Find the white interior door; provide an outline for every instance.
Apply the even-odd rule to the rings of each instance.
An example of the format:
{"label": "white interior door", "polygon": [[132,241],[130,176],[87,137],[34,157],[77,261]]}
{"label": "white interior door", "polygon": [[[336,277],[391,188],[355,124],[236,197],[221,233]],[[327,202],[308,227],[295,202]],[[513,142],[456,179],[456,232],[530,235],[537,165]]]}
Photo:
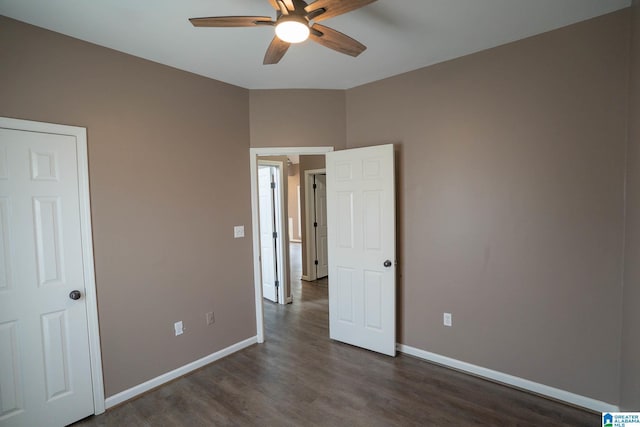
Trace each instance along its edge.
{"label": "white interior door", "polygon": [[327,208],[329,227],[328,241],[330,338],[395,357],[396,332],[395,245],[395,202],[393,145],[376,146],[326,153],[327,187]]}
{"label": "white interior door", "polygon": [[315,177],[315,224],[316,262],[316,278],[319,279],[328,276],[328,257],[327,224],[326,185],[326,174],[317,174]]}
{"label": "white interior door", "polygon": [[[79,185],[75,138],[70,136],[0,128],[0,423],[3,427],[65,425],[94,413],[94,407],[85,292],[82,241],[80,223]],[[79,300],[70,299],[70,292],[79,290]]]}
{"label": "white interior door", "polygon": [[278,294],[276,284],[277,279],[276,266],[276,261],[277,253],[273,234],[276,230],[275,225],[275,207],[273,191],[271,187],[272,181],[272,168],[269,166],[259,166],[258,171],[259,216],[260,218],[260,237],[262,284],[263,297],[274,302],[278,302]]}

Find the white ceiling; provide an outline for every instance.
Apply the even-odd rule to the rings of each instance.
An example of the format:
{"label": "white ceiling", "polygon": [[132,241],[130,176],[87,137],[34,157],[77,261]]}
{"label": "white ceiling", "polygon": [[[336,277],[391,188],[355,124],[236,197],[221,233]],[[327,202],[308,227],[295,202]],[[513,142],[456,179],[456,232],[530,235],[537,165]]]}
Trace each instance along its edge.
{"label": "white ceiling", "polygon": [[292,47],[278,65],[262,66],[263,55],[273,36],[273,27],[247,28],[193,28],[187,18],[226,15],[276,16],[267,0],[0,0],[0,13],[9,17],[120,51],[250,89],[299,88],[346,89],[551,30],[629,6],[629,0],[380,0],[359,10],[321,22],[362,42],[369,48],[357,58],[346,56],[309,41]]}

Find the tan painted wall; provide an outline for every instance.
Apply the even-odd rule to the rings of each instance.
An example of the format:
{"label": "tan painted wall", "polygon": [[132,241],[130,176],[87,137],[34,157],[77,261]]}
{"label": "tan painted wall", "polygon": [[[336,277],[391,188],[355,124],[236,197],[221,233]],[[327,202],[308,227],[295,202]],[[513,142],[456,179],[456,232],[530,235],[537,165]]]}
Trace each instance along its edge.
{"label": "tan painted wall", "polygon": [[[624,156],[626,141],[629,11],[624,11],[347,91],[347,148],[392,142],[398,145],[400,176],[400,268],[403,276],[400,291],[401,343],[608,402],[618,403],[620,354]],[[453,313],[453,328],[441,325],[444,311]]]}
{"label": "tan painted wall", "polygon": [[[627,107],[629,11],[623,11],[557,31],[347,91],[249,91],[172,69],[0,17],[0,115],[88,127],[97,282],[107,396],[255,334],[251,264],[248,147],[331,145],[340,148],[393,142],[397,144],[399,175],[399,250],[402,281],[399,291],[400,339],[403,343],[617,404],[621,371],[623,405],[629,409],[639,409],[637,325],[638,276],[635,240],[638,149],[638,56],[635,48],[629,153],[626,300],[624,340],[620,340],[623,179]],[[172,322],[183,319],[188,331],[181,338],[172,337]],[[203,313],[213,308],[217,314],[215,327],[204,327]],[[454,328],[441,327],[442,311],[454,312]],[[245,223],[246,239],[233,240],[231,227]],[[634,0],[634,32],[637,44],[638,2]],[[210,160],[225,157],[212,168]],[[284,110],[288,126],[281,126]],[[623,343],[622,370],[618,367]]]}
{"label": "tan painted wall", "polygon": [[300,157],[300,162],[299,167],[300,171],[301,189],[300,188],[301,203],[302,245],[301,249],[302,267],[302,272],[303,276],[307,276],[307,261],[308,253],[307,255],[306,219],[307,216],[305,198],[306,198],[305,183],[305,171],[309,170],[324,169],[325,167],[325,155],[305,155]]}
{"label": "tan painted wall", "polygon": [[345,92],[338,90],[305,90],[288,89],[284,90],[251,90],[250,96],[251,147],[307,147],[332,146],[337,149],[345,147]]}
{"label": "tan painted wall", "polygon": [[622,347],[621,394],[621,405],[624,410],[640,411],[640,267],[640,111],[640,4],[639,0],[634,0],[632,4],[632,30],[631,55],[629,131],[627,190],[626,260],[625,265],[623,326]]}
{"label": "tan painted wall", "polygon": [[[0,115],[10,117],[87,127],[95,263],[106,396],[110,396],[235,343],[255,335],[254,291],[252,274],[249,166],[247,159],[249,144],[249,91],[204,78],[0,17]],[[183,320],[187,332],[178,338],[173,335],[173,322]],[[233,239],[233,225],[245,224],[245,239]],[[216,323],[208,327],[205,323],[205,312],[214,310]]]}
{"label": "tan painted wall", "polygon": [[[285,90],[250,90],[250,113],[251,147],[318,147],[331,146],[337,149],[345,148],[346,126],[345,91],[336,90],[283,89]],[[302,261],[303,275],[307,274],[306,260],[307,254],[305,241],[304,172],[304,161],[301,157],[306,157],[313,170],[320,160],[313,161],[314,156],[301,156],[300,167],[302,242]]]}

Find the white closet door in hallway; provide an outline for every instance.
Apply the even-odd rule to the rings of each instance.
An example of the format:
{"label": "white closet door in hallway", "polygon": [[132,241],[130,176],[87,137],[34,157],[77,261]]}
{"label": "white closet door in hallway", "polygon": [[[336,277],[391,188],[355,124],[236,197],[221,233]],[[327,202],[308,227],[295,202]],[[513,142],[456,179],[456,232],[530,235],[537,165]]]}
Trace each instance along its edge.
{"label": "white closet door in hallway", "polygon": [[286,239],[286,233],[284,225],[284,209],[282,163],[277,161],[259,160],[258,165],[258,189],[259,209],[260,243],[261,276],[263,297],[271,301],[282,304],[286,303],[285,292],[287,284],[285,270],[287,264],[285,258],[286,252],[284,246]]}
{"label": "white closet door in hallway", "polygon": [[316,260],[316,280],[328,276],[328,246],[327,235],[328,231],[327,224],[326,189],[326,174],[317,174],[314,176],[315,182],[314,193],[315,215],[315,221],[314,226],[315,230]]}

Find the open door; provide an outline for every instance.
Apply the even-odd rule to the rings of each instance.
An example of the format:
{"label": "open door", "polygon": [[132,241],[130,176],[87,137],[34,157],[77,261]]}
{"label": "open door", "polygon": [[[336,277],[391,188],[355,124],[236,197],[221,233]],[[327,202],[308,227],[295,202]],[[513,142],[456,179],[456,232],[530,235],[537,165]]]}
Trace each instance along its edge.
{"label": "open door", "polygon": [[395,356],[396,333],[395,244],[395,197],[393,144],[332,152],[326,154],[327,188],[328,242],[330,338],[391,356]]}
{"label": "open door", "polygon": [[279,207],[280,203],[279,191],[280,181],[279,170],[277,166],[269,165],[260,161],[258,168],[258,185],[260,228],[260,251],[262,286],[263,297],[271,301],[278,303],[284,300],[281,287],[283,283],[282,276],[283,255],[282,240],[284,236],[281,225],[282,221]]}

